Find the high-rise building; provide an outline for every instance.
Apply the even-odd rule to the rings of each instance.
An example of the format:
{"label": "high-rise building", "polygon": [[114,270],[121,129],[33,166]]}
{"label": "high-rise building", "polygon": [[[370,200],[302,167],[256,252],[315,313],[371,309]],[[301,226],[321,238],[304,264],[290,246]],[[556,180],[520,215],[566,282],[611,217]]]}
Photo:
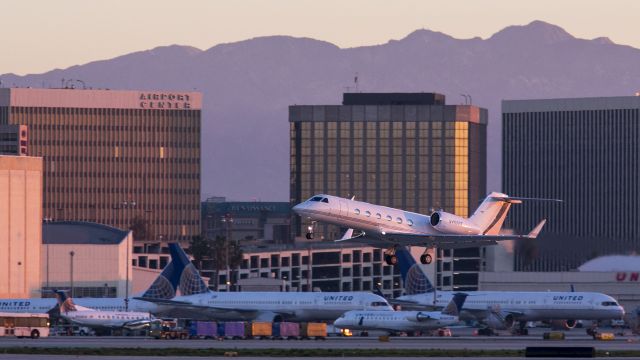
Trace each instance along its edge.
{"label": "high-rise building", "polygon": [[188,240],[192,235],[200,233],[200,152],[201,94],[192,92],[136,91],[6,88],[0,90],[0,125],[25,125],[28,129],[28,151],[30,155],[44,157],[44,179],[43,216],[47,219],[89,221],[125,228],[133,227],[137,239],[151,242]]}
{"label": "high-rise building", "polygon": [[40,268],[42,233],[42,177],[43,159],[37,157],[0,155],[0,263],[2,267],[0,274],[0,298],[27,298],[40,296]]}
{"label": "high-rise building", "polygon": [[542,218],[548,218],[548,223],[536,242],[524,242],[516,247],[515,271],[560,271],[574,269],[589,259],[605,254],[634,252],[640,250],[640,226],[637,219],[640,214],[640,188],[637,181],[640,176],[640,97],[621,97],[502,101],[503,132],[503,191],[511,195],[563,199],[563,204],[534,203],[512,209],[511,224],[516,231],[525,231]]}
{"label": "high-rise building", "polygon": [[28,154],[28,130],[26,126],[22,125],[0,125],[0,154],[5,155],[17,155],[24,156]]}
{"label": "high-rise building", "polygon": [[[342,105],[298,105],[289,107],[290,135],[290,202],[296,204],[318,193],[349,197],[381,205],[427,214],[439,209],[468,217],[486,194],[486,140],[487,110],[473,105],[446,105],[444,95],[431,93],[346,93]],[[438,264],[443,270],[439,273],[438,283],[447,288],[476,287],[481,255],[478,248],[455,250],[472,260],[465,269],[470,273],[458,273],[450,263],[454,251],[438,252]],[[324,225],[317,229],[316,236],[329,240],[339,238],[341,230]],[[303,225],[298,217],[293,231],[299,236],[304,233]]]}

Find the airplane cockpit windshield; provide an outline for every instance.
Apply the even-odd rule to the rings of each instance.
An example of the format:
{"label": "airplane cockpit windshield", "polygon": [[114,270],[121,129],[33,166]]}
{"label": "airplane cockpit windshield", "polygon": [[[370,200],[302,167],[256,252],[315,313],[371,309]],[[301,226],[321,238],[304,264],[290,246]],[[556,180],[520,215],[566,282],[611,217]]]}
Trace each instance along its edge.
{"label": "airplane cockpit windshield", "polygon": [[618,306],[618,304],[614,301],[605,301],[600,304],[603,306]]}
{"label": "airplane cockpit windshield", "polygon": [[320,202],[329,203],[328,198],[324,198],[320,196],[315,196],[311,198],[307,201],[316,202]]}

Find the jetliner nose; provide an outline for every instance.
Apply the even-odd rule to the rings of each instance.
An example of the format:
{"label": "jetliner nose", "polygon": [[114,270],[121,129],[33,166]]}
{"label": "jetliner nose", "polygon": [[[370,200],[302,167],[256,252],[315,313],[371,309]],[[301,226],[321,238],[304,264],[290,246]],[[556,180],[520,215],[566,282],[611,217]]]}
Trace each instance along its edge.
{"label": "jetliner nose", "polygon": [[295,213],[300,214],[301,214],[304,207],[303,203],[302,203],[295,205],[292,209]]}

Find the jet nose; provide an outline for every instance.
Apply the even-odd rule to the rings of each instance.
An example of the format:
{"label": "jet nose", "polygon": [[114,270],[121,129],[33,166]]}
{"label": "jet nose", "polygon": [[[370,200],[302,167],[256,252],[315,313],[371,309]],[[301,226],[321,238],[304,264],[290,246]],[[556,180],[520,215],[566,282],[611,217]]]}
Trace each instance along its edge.
{"label": "jet nose", "polygon": [[295,205],[292,209],[295,213],[300,214],[301,211],[303,207],[302,203]]}

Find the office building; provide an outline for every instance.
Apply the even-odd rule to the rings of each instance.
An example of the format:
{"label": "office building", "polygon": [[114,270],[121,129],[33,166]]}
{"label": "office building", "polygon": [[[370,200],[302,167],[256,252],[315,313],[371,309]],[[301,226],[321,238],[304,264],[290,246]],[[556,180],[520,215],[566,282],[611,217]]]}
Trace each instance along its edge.
{"label": "office building", "polygon": [[0,89],[0,125],[26,126],[28,130],[28,153],[44,158],[44,185],[43,216],[48,219],[86,221],[105,224],[125,229],[133,226],[136,240],[148,242],[185,241],[200,233],[200,150],[201,94],[193,92],[132,91],[11,88]]}
{"label": "office building", "polygon": [[28,130],[26,126],[22,125],[0,125],[0,155],[10,155],[23,156],[28,155]]}
{"label": "office building", "polygon": [[511,100],[502,102],[503,138],[503,191],[511,195],[562,199],[565,203],[531,203],[514,207],[510,219],[512,227],[518,232],[527,231],[542,218],[548,218],[547,223],[539,238],[532,242],[522,242],[516,246],[515,271],[562,271],[574,269],[589,259],[608,254],[625,254],[640,251],[640,227],[637,219],[640,215],[640,188],[637,183],[640,176],[640,151],[638,139],[640,135],[640,97],[620,97],[529,100]]}
{"label": "office building", "polygon": [[[315,194],[322,193],[346,197],[354,196],[359,200],[425,214],[440,209],[467,217],[486,195],[486,144],[487,110],[473,105],[446,105],[444,95],[432,93],[345,93],[342,105],[297,105],[289,107],[290,135],[290,199],[292,206]],[[472,289],[477,287],[477,273],[481,264],[481,250],[460,250],[460,256],[468,257],[472,264],[464,267],[474,270],[456,271],[451,264],[457,250],[438,253],[438,263],[442,262],[439,285],[447,288]],[[342,236],[341,230],[321,224],[316,231],[316,237],[331,241]],[[296,236],[304,236],[306,225],[297,217],[293,228]]]}
{"label": "office building", "polygon": [[0,155],[0,263],[3,267],[0,273],[0,298],[18,298],[39,297],[40,283],[40,249],[42,241],[41,225],[42,221],[42,174],[43,162],[42,158],[22,156],[8,156]]}
{"label": "office building", "polygon": [[291,208],[289,202],[229,202],[222,198],[212,198],[202,202],[202,216],[201,220],[203,233],[212,239],[218,236],[228,237],[232,241],[238,241],[244,243],[254,241],[281,243],[288,243],[290,238],[290,228]]}

